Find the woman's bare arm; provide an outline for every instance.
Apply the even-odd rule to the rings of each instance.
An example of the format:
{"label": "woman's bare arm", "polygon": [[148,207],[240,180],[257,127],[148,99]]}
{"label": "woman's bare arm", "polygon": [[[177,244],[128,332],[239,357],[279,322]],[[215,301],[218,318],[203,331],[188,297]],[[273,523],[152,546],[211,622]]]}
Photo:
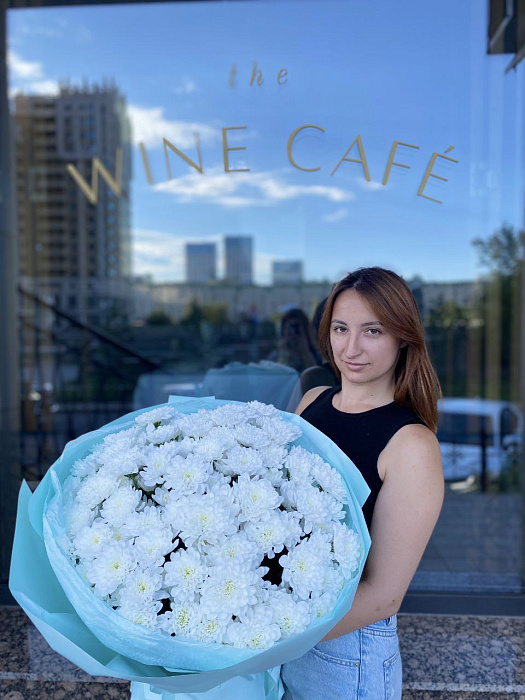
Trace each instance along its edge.
{"label": "woman's bare arm", "polygon": [[380,457],[381,468],[386,476],[375,505],[371,529],[372,544],[363,575],[358,587],[351,610],[326,636],[323,641],[343,635],[397,613],[426,547],[438,518],[443,501],[444,485],[439,444],[433,432],[421,425],[409,425],[400,429],[393,437]]}

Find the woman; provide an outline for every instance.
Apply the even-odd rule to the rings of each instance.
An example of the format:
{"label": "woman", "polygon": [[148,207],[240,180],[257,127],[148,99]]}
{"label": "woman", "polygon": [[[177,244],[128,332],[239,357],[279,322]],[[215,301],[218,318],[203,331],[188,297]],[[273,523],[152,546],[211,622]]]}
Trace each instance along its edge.
{"label": "woman", "polygon": [[282,667],[282,677],[286,691],[283,700],[401,700],[401,665],[396,628],[396,615],[434,528],[442,505],[444,488],[439,444],[435,436],[439,385],[425,346],[424,331],[414,297],[403,279],[392,271],[374,267],[360,269],[348,275],[335,286],[326,304],[319,330],[319,345],[326,359],[332,364],[341,383],[334,388],[316,387],[305,394],[296,412],[334,440],[359,468],[372,491],[362,509],[371,535],[372,544],[363,575],[350,611],[319,644],[302,657]]}
{"label": "woman", "polygon": [[281,324],[281,333],[277,349],[270,354],[267,359],[292,367],[300,373],[305,369],[319,364],[321,359],[316,351],[309,320],[306,314],[299,308],[292,308],[284,314]]}

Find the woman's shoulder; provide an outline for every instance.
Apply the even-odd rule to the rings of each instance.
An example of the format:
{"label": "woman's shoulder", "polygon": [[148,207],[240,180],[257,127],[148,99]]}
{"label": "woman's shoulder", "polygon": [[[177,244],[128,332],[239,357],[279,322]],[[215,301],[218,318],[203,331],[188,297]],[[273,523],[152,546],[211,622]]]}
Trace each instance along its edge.
{"label": "woman's shoulder", "polygon": [[[411,470],[416,469],[416,474],[429,470],[435,472],[442,473],[440,446],[435,433],[424,424],[408,424],[398,430],[388,443],[380,459],[385,475],[389,464],[400,474],[405,472],[407,477],[413,477],[415,473]],[[418,468],[418,464],[424,469]]]}
{"label": "woman's shoulder", "polygon": [[295,413],[299,415],[311,404],[324,392],[328,389],[334,388],[329,386],[318,386],[320,387],[315,387],[307,391],[303,396],[295,411]]}

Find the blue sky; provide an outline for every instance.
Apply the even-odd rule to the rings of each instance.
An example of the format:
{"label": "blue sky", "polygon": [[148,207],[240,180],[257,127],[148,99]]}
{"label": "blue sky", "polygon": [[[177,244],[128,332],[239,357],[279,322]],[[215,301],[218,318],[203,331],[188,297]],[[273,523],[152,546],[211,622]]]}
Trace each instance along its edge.
{"label": "blue sky", "polygon": [[[490,235],[502,222],[523,226],[523,66],[505,76],[511,56],[486,56],[486,4],[475,0],[405,0],[402,5],[386,0],[188,3],[9,10],[8,18],[10,89],[44,93],[56,92],[59,81],[100,83],[111,78],[126,97],[133,130],[132,218],[135,273],[152,273],[157,280],[182,280],[185,241],[218,241],[226,234],[254,236],[256,282],[269,283],[272,259],[302,258],[307,279],[334,279],[359,265],[382,264],[408,277],[418,274],[427,280],[459,280],[473,278],[480,273],[471,239]],[[201,135],[204,174],[198,174],[180,159],[171,158],[172,180],[167,179],[162,146],[163,135],[196,160],[193,131]],[[457,164],[438,159],[433,172],[449,179],[447,183],[430,178],[425,193],[444,202],[442,205],[416,195],[433,152],[443,153],[452,144]],[[360,133],[373,181],[366,182],[361,165],[345,161],[332,176],[331,172]],[[246,149],[230,153],[231,168],[249,168],[249,172],[224,172],[221,128],[244,125],[245,129],[229,132],[231,145]],[[294,143],[294,158],[305,167],[321,167],[317,172],[300,172],[287,159],[286,143],[293,130],[307,123],[324,128],[303,130]],[[387,186],[380,184],[394,139],[420,148],[399,147],[395,159],[411,168],[393,167]],[[137,143],[145,141],[156,185],[147,184]],[[263,85],[249,85],[254,60],[263,73]],[[227,81],[233,63],[237,68],[234,88]],[[278,85],[277,74],[287,68],[286,84]],[[355,147],[348,157],[359,157]]]}

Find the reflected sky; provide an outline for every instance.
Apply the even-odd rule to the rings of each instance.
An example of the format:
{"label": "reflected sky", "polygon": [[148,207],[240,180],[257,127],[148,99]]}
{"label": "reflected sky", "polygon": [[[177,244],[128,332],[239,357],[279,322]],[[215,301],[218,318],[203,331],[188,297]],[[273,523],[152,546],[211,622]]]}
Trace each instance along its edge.
{"label": "reflected sky", "polygon": [[[152,273],[158,280],[183,280],[183,247],[186,241],[221,241],[224,234],[254,235],[256,282],[268,283],[272,259],[303,258],[307,279],[333,279],[360,265],[378,264],[390,267],[408,277],[418,274],[426,280],[470,280],[480,273],[471,239],[488,236],[503,223],[523,225],[523,64],[506,76],[503,72],[512,57],[486,55],[487,5],[474,0],[409,0],[401,5],[384,0],[369,2],[324,0],[320,2],[252,2],[131,5],[8,11],[8,34],[10,91],[49,93],[57,90],[59,81],[69,80],[75,86],[112,79],[127,99],[133,131],[132,215],[135,273]],[[162,145],[165,136],[196,161],[194,131],[200,134],[204,174],[199,174],[175,155],[170,159],[172,179],[168,181]],[[433,172],[450,180],[429,179],[424,194],[443,201],[443,205],[417,195],[433,152],[446,152],[460,163],[437,159]],[[343,162],[336,167],[360,133],[371,179],[367,181],[361,163]],[[229,152],[230,169],[249,168],[249,172],[224,172],[222,127],[247,127],[227,133],[230,146],[246,149]],[[295,139],[292,153],[298,165],[319,170],[307,173],[294,167],[287,156],[287,141],[295,128],[312,123],[325,130],[305,129]],[[394,139],[420,148],[398,147],[394,160],[411,167],[392,166],[387,186],[381,185]],[[145,142],[155,184],[149,186],[137,146]],[[255,61],[262,72],[262,85],[250,84]],[[347,157],[359,158],[357,145]]]}

